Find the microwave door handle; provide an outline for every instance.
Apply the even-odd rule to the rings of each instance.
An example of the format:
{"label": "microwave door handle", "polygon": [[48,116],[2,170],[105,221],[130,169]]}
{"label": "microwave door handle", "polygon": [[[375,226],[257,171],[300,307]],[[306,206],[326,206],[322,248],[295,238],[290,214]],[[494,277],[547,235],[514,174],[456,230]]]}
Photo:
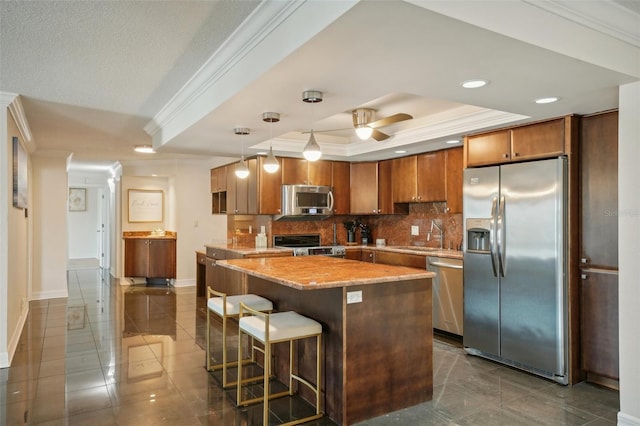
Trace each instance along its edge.
{"label": "microwave door handle", "polygon": [[329,191],[328,193],[329,201],[329,206],[328,208],[330,213],[333,213],[334,199],[332,192],[333,191]]}
{"label": "microwave door handle", "polygon": [[494,197],[492,201],[491,215],[489,235],[490,244],[489,244],[492,267],[494,276],[498,278],[498,264],[499,260],[497,246],[497,240],[496,236],[498,215],[498,198]]}

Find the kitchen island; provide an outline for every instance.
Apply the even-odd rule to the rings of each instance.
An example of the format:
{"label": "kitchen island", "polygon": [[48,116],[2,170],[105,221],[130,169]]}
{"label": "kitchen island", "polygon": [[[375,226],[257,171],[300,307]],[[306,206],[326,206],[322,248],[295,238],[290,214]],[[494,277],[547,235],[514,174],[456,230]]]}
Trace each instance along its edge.
{"label": "kitchen island", "polygon": [[[326,414],[340,424],[351,424],[420,403],[431,399],[433,385],[432,344],[431,279],[434,273],[419,269],[362,262],[322,256],[303,256],[299,257],[238,259],[221,261],[217,265],[243,275],[243,292],[256,294],[270,298],[278,312],[292,310],[319,321],[323,326],[323,408]],[[315,345],[311,342],[303,342],[297,347],[298,365],[304,378],[314,377],[315,361]],[[288,366],[287,350],[285,345],[276,350],[276,375],[280,378],[285,377]]]}

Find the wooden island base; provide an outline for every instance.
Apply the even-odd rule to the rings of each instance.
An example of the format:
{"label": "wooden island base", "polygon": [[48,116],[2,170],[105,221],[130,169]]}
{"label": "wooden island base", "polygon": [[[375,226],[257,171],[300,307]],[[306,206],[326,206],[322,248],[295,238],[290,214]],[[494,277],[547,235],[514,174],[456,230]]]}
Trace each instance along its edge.
{"label": "wooden island base", "polygon": [[[433,383],[431,289],[432,273],[410,268],[370,264],[361,262],[317,256],[305,261],[314,263],[314,268],[324,271],[339,268],[353,278],[346,282],[332,280],[325,272],[322,279],[309,286],[297,282],[295,287],[283,277],[268,277],[277,267],[272,262],[287,261],[282,266],[297,272],[296,277],[304,276],[304,258],[262,259],[269,264],[270,272],[247,259],[218,262],[222,266],[245,274],[244,291],[270,298],[278,312],[292,310],[321,322],[323,326],[323,409],[328,416],[340,424],[351,424],[424,402],[432,399]],[[296,364],[305,378],[315,377],[315,345],[310,341],[298,344]],[[276,375],[280,378],[286,377],[289,362],[286,345],[280,345],[276,353]],[[358,269],[370,276],[377,265],[382,268],[372,273],[380,279],[364,278],[358,281]],[[359,302],[347,303],[348,297],[362,300]],[[312,397],[303,393],[308,400]]]}

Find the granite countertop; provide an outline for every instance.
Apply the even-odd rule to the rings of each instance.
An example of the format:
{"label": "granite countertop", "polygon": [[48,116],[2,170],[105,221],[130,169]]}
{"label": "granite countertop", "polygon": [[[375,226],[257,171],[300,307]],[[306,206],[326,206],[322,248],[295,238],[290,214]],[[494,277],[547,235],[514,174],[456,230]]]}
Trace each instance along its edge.
{"label": "granite countertop", "polygon": [[209,245],[205,244],[205,248],[214,248],[227,250],[242,255],[264,254],[275,253],[289,253],[293,254],[293,249],[289,248],[277,247],[257,248],[253,247],[241,247],[235,246],[231,244],[218,244],[220,245],[213,244]]}
{"label": "granite countertop", "polygon": [[371,263],[324,256],[302,256],[298,257],[283,257],[238,259],[219,261],[218,265],[242,272],[300,290],[310,290],[380,283],[404,280],[432,278],[436,275],[429,271],[406,267]]}
{"label": "granite countertop", "polygon": [[123,239],[171,239],[173,240],[178,238],[176,232],[170,231],[164,231],[163,234],[159,235],[154,234],[152,231],[124,231],[123,234]]}
{"label": "granite countertop", "polygon": [[463,252],[459,250],[443,249],[419,246],[387,246],[365,245],[361,245],[357,246],[347,246],[346,249],[366,249],[380,251],[396,252],[400,253],[424,255],[426,256],[443,257],[459,259],[463,259]]}

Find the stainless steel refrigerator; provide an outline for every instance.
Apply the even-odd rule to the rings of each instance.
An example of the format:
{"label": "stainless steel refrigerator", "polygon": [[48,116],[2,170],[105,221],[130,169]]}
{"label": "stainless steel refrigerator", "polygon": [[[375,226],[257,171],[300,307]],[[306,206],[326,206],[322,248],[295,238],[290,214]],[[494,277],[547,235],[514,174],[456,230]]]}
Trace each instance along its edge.
{"label": "stainless steel refrigerator", "polygon": [[464,254],[464,328],[463,343],[468,353],[493,359],[549,378],[563,384],[568,383],[567,250],[567,167],[565,158],[552,159],[490,167],[466,169],[464,173],[463,196]]}

